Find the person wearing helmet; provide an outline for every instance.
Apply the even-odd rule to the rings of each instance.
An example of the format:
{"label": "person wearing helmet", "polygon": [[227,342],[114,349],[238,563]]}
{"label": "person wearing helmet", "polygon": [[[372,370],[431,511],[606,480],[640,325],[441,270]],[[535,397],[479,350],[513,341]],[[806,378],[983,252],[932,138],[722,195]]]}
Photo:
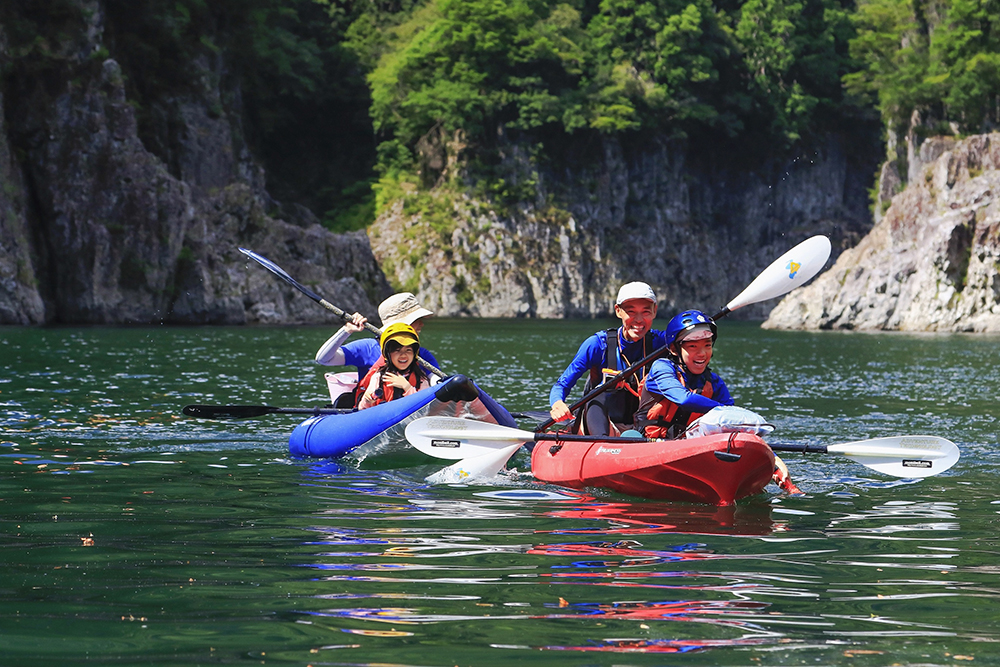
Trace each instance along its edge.
{"label": "person wearing helmet", "polygon": [[[357,376],[350,382],[356,382],[358,378],[364,378],[382,356],[378,338],[364,338],[344,344],[352,334],[364,331],[367,320],[361,313],[354,313],[351,319],[323,344],[316,353],[315,360],[318,364],[329,366],[354,366],[357,370]],[[433,316],[433,312],[421,306],[414,295],[408,292],[393,294],[379,305],[378,310],[383,328],[397,322],[401,322],[411,326],[419,336],[426,318]],[[419,353],[420,357],[438,369],[439,363],[431,352],[421,346]],[[363,394],[365,388],[359,383],[349,395],[347,402],[354,406],[357,397]],[[327,373],[328,380],[336,374]]]}
{"label": "person wearing helmet", "polygon": [[693,420],[719,405],[733,405],[734,402],[724,381],[709,368],[718,329],[713,320],[701,311],[690,310],[681,313],[670,320],[665,331],[669,358],[655,360],[642,386],[635,424],[646,437],[665,438],[678,438]]}
{"label": "person wearing helmet", "polygon": [[380,361],[372,367],[362,382],[366,389],[358,403],[358,409],[364,409],[412,394],[420,389],[435,384],[436,376],[429,377],[420,367],[417,358],[419,347],[419,337],[413,326],[400,322],[396,322],[384,328],[379,341],[382,352]]}
{"label": "person wearing helmet", "polygon": [[[681,436],[690,423],[716,406],[734,404],[725,381],[709,368],[717,335],[717,327],[713,320],[701,311],[691,310],[680,313],[669,321],[666,331],[669,358],[654,361],[641,387],[639,404],[635,420],[636,427],[647,438],[676,438]],[[787,467],[779,457],[775,456],[774,481],[783,489],[791,493],[801,493],[790,478]]]}
{"label": "person wearing helmet", "polygon": [[[602,383],[665,344],[665,332],[651,329],[657,310],[657,299],[651,287],[643,282],[631,282],[620,287],[614,306],[615,315],[622,323],[619,328],[600,331],[587,338],[581,345],[572,361],[550,390],[550,416],[556,421],[563,421],[573,417],[565,400],[574,385],[586,371],[590,375],[585,392]],[[613,427],[619,432],[631,428],[634,414],[639,402],[639,383],[645,373],[645,369],[616,388],[608,390],[588,403],[577,417],[584,433],[595,435],[610,435]]]}

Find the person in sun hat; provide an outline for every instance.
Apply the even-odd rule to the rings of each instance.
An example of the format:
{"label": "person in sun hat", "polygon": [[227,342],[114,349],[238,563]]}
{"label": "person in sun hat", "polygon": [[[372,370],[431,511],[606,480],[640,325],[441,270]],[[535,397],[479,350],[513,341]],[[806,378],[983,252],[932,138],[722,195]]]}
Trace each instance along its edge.
{"label": "person in sun hat", "polygon": [[371,368],[360,384],[366,387],[358,402],[357,408],[364,409],[410,395],[422,388],[435,384],[438,376],[427,376],[417,361],[417,353],[419,349],[419,335],[411,325],[397,321],[383,328],[379,343],[381,350],[380,360]]}
{"label": "person in sun hat", "polygon": [[[620,327],[597,332],[583,341],[574,358],[552,387],[549,394],[550,416],[557,421],[564,421],[573,417],[565,400],[574,385],[585,372],[589,373],[586,392],[604,382],[666,343],[665,332],[651,329],[657,310],[657,298],[652,288],[645,282],[631,282],[620,286],[614,305],[614,314],[622,322]],[[601,394],[588,403],[578,415],[577,429],[591,435],[607,435],[631,428],[639,397],[638,386],[647,369],[643,369],[638,373],[615,388]]]}
{"label": "person in sun hat", "polygon": [[425,318],[433,316],[433,312],[421,306],[414,295],[408,292],[403,292],[392,295],[382,302],[378,307],[379,316],[384,327],[396,322],[402,322],[411,326],[419,336],[422,329]]}
{"label": "person in sun hat", "polygon": [[[723,379],[709,368],[718,334],[716,323],[702,311],[687,310],[672,318],[665,329],[669,356],[654,361],[640,387],[639,405],[635,417],[635,426],[644,436],[652,438],[679,438],[693,421],[715,407],[734,405],[734,401]],[[789,477],[787,466],[776,456],[774,480],[782,488],[791,493],[801,493]]]}
{"label": "person in sun hat", "polygon": [[[368,319],[359,313],[354,313],[350,321],[346,323],[320,347],[315,356],[315,361],[319,364],[327,366],[354,366],[357,370],[357,378],[365,378],[374,364],[382,357],[381,347],[377,338],[364,338],[344,344],[352,334],[362,332]],[[401,292],[388,297],[378,307],[379,316],[384,328],[396,323],[402,323],[410,326],[419,336],[426,318],[433,316],[433,312],[421,305],[413,294],[408,292]],[[422,347],[419,350],[419,357],[439,369],[439,363],[431,352]],[[357,384],[350,393],[350,397],[344,397],[344,402],[354,405],[356,396],[363,394],[365,388]],[[327,378],[333,388],[331,377],[342,374],[327,373]],[[331,390],[331,399],[337,402]]]}

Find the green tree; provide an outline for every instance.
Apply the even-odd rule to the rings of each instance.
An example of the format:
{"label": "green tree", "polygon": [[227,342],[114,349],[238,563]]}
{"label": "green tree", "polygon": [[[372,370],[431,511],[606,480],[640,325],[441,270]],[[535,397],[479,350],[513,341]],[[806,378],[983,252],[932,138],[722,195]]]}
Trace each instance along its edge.
{"label": "green tree", "polygon": [[852,93],[876,100],[886,125],[898,131],[907,129],[911,113],[917,109],[926,111],[943,125],[954,122],[964,132],[982,131],[997,127],[1000,101],[1000,2],[996,0],[954,0],[940,4],[931,0],[866,0],[859,5],[854,21],[859,34],[851,43],[851,51],[862,64],[859,70],[844,77],[845,84]]}
{"label": "green tree", "polygon": [[962,130],[969,132],[980,132],[995,128],[1000,122],[1000,0],[952,0],[943,21],[934,30],[930,45],[930,63],[926,79],[927,93],[930,98],[943,100],[945,118],[957,123]]}
{"label": "green tree", "polygon": [[732,135],[739,130],[740,123],[726,108],[731,88],[721,84],[725,72],[733,67],[736,49],[722,27],[710,0],[603,0],[597,13],[587,26],[597,58],[589,91],[592,113],[591,127],[601,131],[614,132],[644,128],[652,130],[669,128],[676,134],[682,134],[694,124],[721,125]]}
{"label": "green tree", "polygon": [[848,10],[835,0],[748,0],[740,8],[734,34],[753,82],[752,91],[761,98],[771,120],[771,132],[791,142],[797,141],[813,127],[818,113],[830,118],[842,103],[839,79],[850,70],[851,62],[848,53],[849,38],[853,35]]}
{"label": "green tree", "polygon": [[440,127],[446,135],[462,129],[474,141],[488,141],[499,127],[536,128],[548,124],[579,123],[580,108],[573,95],[582,67],[583,51],[573,37],[579,34],[579,12],[565,4],[551,8],[539,0],[439,0],[416,10],[408,21],[394,29],[396,48],[387,49],[368,78],[372,93],[371,115],[377,133],[410,148],[433,127]]}
{"label": "green tree", "polygon": [[926,24],[914,10],[918,3],[911,3],[906,0],[863,0],[852,18],[858,34],[850,43],[851,54],[862,64],[860,70],[845,75],[844,80],[848,91],[866,101],[877,105],[886,125],[895,129],[906,126],[913,110],[927,99],[924,82],[929,64],[929,32]]}

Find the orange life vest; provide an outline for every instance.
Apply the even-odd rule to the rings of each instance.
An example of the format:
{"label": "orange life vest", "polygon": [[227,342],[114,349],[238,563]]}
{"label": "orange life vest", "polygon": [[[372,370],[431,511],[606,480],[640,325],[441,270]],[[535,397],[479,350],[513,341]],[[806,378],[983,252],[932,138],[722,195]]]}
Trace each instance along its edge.
{"label": "orange life vest", "polygon": [[[678,436],[682,430],[705,413],[690,412],[681,409],[679,405],[660,395],[651,393],[646,388],[645,378],[640,386],[640,402],[635,418],[635,425],[646,437],[655,438],[673,438]],[[714,390],[711,380],[707,379],[699,393],[706,398],[712,398]],[[684,375],[680,369],[676,369],[677,376],[682,385],[688,387]]]}
{"label": "orange life vest", "polygon": [[[372,405],[376,405],[402,397],[403,391],[387,382],[380,374],[381,386],[374,392]],[[355,407],[358,407],[374,375],[383,371],[387,365],[385,358],[380,358],[370,369],[364,378],[357,385]],[[424,375],[416,368],[408,374],[407,378],[409,382],[415,389],[419,389]]]}

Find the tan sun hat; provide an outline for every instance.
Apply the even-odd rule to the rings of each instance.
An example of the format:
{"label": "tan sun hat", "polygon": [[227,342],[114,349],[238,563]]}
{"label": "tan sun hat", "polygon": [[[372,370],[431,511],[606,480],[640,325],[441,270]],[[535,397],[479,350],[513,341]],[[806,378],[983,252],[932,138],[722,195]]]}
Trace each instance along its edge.
{"label": "tan sun hat", "polygon": [[412,293],[403,292],[392,295],[379,305],[378,311],[383,327],[387,327],[391,324],[399,322],[411,325],[418,319],[434,315],[432,311],[422,307]]}

